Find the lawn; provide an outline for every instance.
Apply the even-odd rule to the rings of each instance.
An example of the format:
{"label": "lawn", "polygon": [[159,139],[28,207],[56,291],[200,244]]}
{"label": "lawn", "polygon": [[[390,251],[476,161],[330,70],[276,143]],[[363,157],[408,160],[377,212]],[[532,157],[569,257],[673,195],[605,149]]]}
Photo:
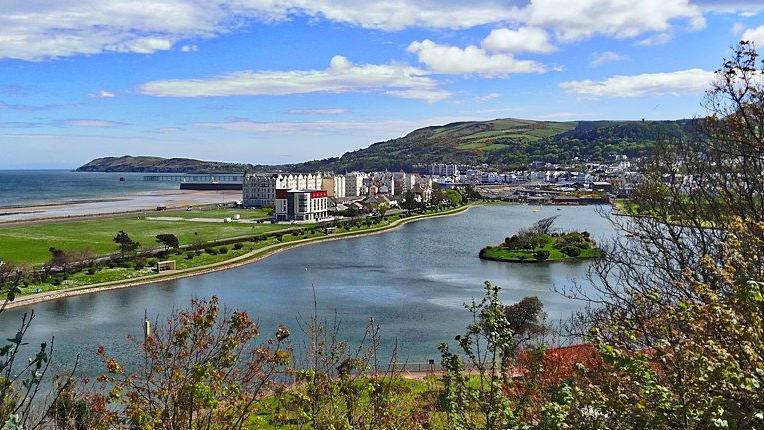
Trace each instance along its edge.
{"label": "lawn", "polygon": [[[284,225],[192,222],[188,221],[162,221],[148,220],[141,216],[123,216],[125,217],[102,218],[74,221],[61,221],[9,227],[0,227],[0,257],[6,260],[38,264],[47,261],[50,256],[48,247],[56,247],[62,249],[88,249],[97,254],[106,254],[116,251],[117,247],[112,240],[118,231],[123,230],[144,247],[157,247],[155,236],[162,233],[172,233],[179,237],[181,244],[191,243],[197,239],[205,241],[257,234],[288,228]],[[217,211],[182,211],[190,217],[203,217],[218,218],[223,212]],[[179,211],[161,212],[161,216],[178,216]],[[235,211],[245,217],[247,211]],[[200,212],[205,212],[209,216],[198,216]],[[259,216],[262,212],[257,214],[253,211],[253,216]]]}
{"label": "lawn", "polygon": [[255,209],[214,208],[213,209],[176,210],[172,210],[148,213],[145,215],[152,217],[177,217],[189,219],[190,218],[205,218],[222,219],[228,217],[232,217],[237,214],[243,219],[258,219],[269,218],[272,213],[272,209],[265,208]]}
{"label": "lawn", "polygon": [[[601,256],[601,252],[588,237],[583,237],[580,233],[574,232],[570,232],[556,236],[552,236],[547,234],[539,235],[542,237],[541,244],[532,248],[526,247],[516,247],[503,243],[497,246],[490,246],[486,247],[480,251],[480,258],[497,261],[520,262],[563,261],[596,258]],[[547,259],[537,259],[536,254],[540,251],[547,251],[549,254]],[[576,248],[579,253],[578,255],[565,253],[565,249]]]}

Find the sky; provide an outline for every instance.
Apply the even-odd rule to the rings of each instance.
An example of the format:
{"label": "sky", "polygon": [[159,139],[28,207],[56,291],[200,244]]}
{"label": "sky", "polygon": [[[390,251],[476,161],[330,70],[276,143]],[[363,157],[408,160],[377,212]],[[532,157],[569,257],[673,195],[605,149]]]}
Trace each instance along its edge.
{"label": "sky", "polygon": [[402,135],[422,126],[509,117],[553,121],[608,119],[673,119],[703,116],[702,97],[732,45],[746,39],[764,47],[764,0],[470,0],[374,0],[4,0],[0,2],[0,169],[74,168],[100,156],[141,155],[171,156],[264,164],[280,164],[334,156]]}

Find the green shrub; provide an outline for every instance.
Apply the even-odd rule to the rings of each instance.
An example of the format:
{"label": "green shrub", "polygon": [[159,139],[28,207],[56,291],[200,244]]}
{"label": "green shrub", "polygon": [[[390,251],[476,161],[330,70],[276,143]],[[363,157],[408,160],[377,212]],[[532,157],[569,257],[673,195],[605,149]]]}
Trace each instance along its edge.
{"label": "green shrub", "polygon": [[158,260],[154,258],[151,258],[146,261],[146,265],[149,267],[154,267],[157,265],[158,261]]}
{"label": "green shrub", "polygon": [[200,256],[203,252],[204,251],[198,249],[194,251],[194,253],[196,256]]}
{"label": "green shrub", "polygon": [[229,248],[225,246],[222,246],[218,248],[217,252],[220,254],[226,254],[229,252]]}
{"label": "green shrub", "polygon": [[548,259],[550,256],[550,251],[544,249],[540,250],[539,250],[534,253],[534,258],[539,261],[543,261]]}
{"label": "green shrub", "polygon": [[241,250],[243,248],[243,244],[241,243],[236,243],[233,245],[233,249],[237,250]]}
{"label": "green shrub", "polygon": [[96,267],[92,266],[88,268],[86,272],[89,275],[94,275],[98,271]]}
{"label": "green shrub", "polygon": [[580,255],[581,253],[581,249],[575,246],[569,245],[560,249],[563,253],[571,257],[576,257]]}
{"label": "green shrub", "polygon": [[141,258],[136,258],[133,264],[133,266],[135,270],[139,270],[143,269],[146,265],[146,260],[145,260]]}
{"label": "green shrub", "polygon": [[205,252],[208,254],[212,255],[216,255],[218,252],[215,248],[209,247],[207,248],[205,248],[204,251]]}
{"label": "green shrub", "polygon": [[190,260],[192,260],[195,256],[196,254],[193,252],[189,252],[185,254],[185,259]]}

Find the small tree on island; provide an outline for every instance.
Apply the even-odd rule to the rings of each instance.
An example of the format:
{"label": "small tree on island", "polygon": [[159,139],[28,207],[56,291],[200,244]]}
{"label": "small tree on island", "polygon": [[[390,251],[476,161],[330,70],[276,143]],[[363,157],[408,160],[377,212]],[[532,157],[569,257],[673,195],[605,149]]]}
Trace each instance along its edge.
{"label": "small tree on island", "polygon": [[171,249],[178,249],[180,245],[178,237],[176,235],[167,233],[168,234],[160,234],[156,236],[156,241],[160,244],[165,245],[165,251],[169,251]]}
{"label": "small tree on island", "polygon": [[119,245],[119,252],[123,257],[127,255],[135,253],[139,249],[140,245],[139,243],[131,239],[127,233],[121,230],[117,234],[112,240]]}

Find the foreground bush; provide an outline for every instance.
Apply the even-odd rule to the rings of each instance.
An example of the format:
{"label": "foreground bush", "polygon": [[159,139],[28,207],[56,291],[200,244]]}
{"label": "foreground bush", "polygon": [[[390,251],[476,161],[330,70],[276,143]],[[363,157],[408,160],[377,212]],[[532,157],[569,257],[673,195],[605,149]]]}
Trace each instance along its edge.
{"label": "foreground bush", "polygon": [[85,396],[98,419],[90,428],[111,428],[121,426],[133,428],[169,429],[210,428],[243,429],[255,411],[256,401],[264,394],[276,390],[287,380],[283,378],[291,357],[291,350],[286,343],[289,333],[286,328],[281,328],[274,337],[259,344],[254,343],[260,331],[245,312],[229,312],[220,310],[217,297],[208,301],[193,300],[189,309],[179,311],[144,339],[132,339],[138,363],[129,363],[137,369],[134,373],[127,373],[121,361],[111,356],[101,347],[99,353],[108,371],[97,378],[97,390]]}

